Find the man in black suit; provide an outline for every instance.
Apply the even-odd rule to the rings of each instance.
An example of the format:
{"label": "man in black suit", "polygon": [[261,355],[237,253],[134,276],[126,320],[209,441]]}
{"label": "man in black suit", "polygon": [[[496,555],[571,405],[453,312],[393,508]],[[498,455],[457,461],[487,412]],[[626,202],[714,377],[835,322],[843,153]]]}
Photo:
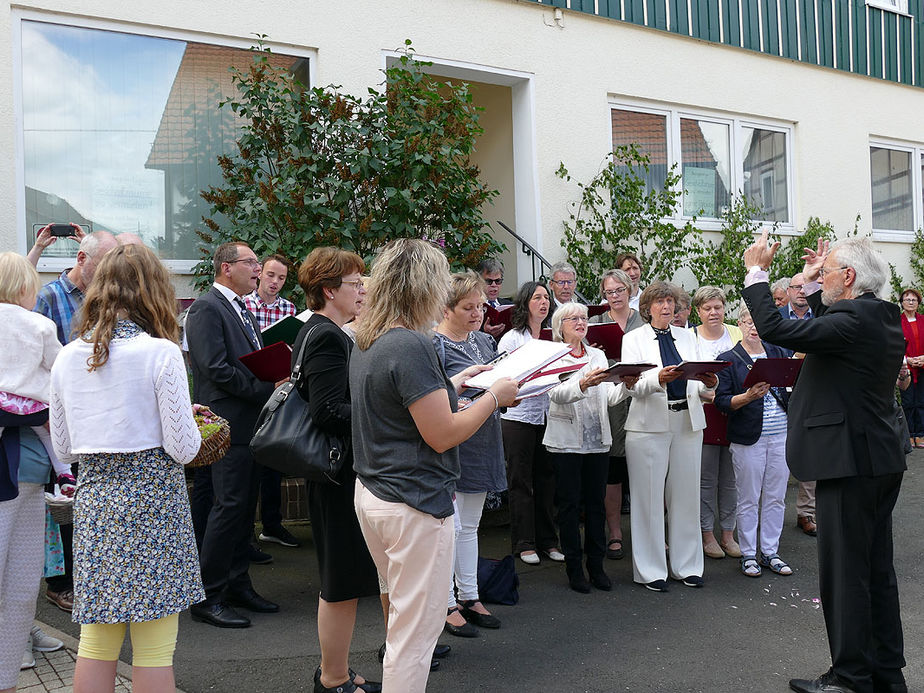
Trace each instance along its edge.
{"label": "man in black suit", "polygon": [[249,543],[257,496],[259,470],[250,453],[249,445],[258,415],[273,391],[273,385],[259,380],[240,362],[239,357],[262,347],[258,323],[241,298],[256,288],[260,265],[254,252],[244,243],[225,243],[218,247],[213,258],[215,280],[211,289],[191,304],[186,323],[186,334],[193,377],[194,401],[204,404],[229,421],[231,429],[231,448],[224,458],[213,464],[211,471],[215,499],[209,514],[200,552],[202,576],[206,599],[190,608],[193,618],[219,627],[240,628],[250,626],[250,620],[234,610],[234,606],[265,613],[278,611],[278,606],[255,593],[249,575]]}
{"label": "man in black suit", "polygon": [[807,354],[790,402],[787,461],[796,479],[817,481],[818,546],[820,591],[833,666],[816,680],[791,679],[789,688],[800,693],[905,693],[903,640],[892,544],[892,514],[906,466],[894,394],[895,381],[905,351],[898,306],[875,297],[889,273],[867,238],[848,238],[831,246],[819,239],[817,251],[806,249],[804,275],[809,303],[816,317],[812,320],[785,320],[774,304],[767,282],[767,270],[780,243],[768,246],[766,230],[758,241],[744,252],[748,272],[743,295],[762,337],[772,343]]}

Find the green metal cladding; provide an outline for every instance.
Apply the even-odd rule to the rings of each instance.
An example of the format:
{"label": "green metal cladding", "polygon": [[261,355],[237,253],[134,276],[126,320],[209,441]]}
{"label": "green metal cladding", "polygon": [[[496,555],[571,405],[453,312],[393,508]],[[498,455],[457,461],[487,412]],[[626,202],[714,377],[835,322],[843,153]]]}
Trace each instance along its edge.
{"label": "green metal cladding", "polygon": [[924,85],[924,0],[908,0],[908,15],[866,5],[865,0],[522,0],[543,5],[582,12],[703,40],[760,52],[816,65],[920,87]]}

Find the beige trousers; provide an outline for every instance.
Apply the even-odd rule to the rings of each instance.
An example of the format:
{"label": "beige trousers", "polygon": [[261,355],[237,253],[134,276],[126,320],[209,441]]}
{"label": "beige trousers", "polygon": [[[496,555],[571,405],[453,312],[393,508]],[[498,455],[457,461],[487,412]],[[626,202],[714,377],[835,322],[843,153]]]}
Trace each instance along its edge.
{"label": "beige trousers", "polygon": [[796,503],[797,517],[808,517],[815,518],[815,493],[816,481],[810,481],[808,482],[799,482],[798,487]]}
{"label": "beige trousers", "polygon": [[383,674],[383,693],[425,693],[433,651],[446,619],[446,587],[451,581],[455,527],[452,517],[439,519],[400,503],[383,501],[367,490],[357,478],[354,495],[354,503],[360,526],[368,548],[379,573],[387,584],[390,600]]}

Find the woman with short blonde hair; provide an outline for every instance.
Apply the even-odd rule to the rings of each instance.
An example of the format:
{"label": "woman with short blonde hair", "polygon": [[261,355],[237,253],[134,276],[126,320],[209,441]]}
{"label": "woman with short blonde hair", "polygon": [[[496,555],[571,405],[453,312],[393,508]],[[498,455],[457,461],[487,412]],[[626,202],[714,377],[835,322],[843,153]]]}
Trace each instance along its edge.
{"label": "woman with short blonde hair", "polygon": [[[736,521],[737,495],[734,468],[726,434],[727,418],[711,401],[703,404],[707,422],[703,437],[700,490],[701,494],[700,519],[704,554],[718,560],[728,555],[740,559],[741,550],[734,536]],[[736,325],[725,323],[726,293],[719,287],[706,285],[698,288],[694,293],[692,303],[701,323],[690,328],[695,338],[698,360],[715,360],[720,353],[730,350],[743,339],[741,331]],[[721,540],[717,541],[714,533],[717,517],[721,532]]]}
{"label": "woman with short blonde hair", "polygon": [[442,366],[427,332],[445,309],[450,280],[448,261],[436,247],[419,239],[398,239],[388,244],[374,261],[367,288],[368,296],[357,330],[357,347],[350,361],[355,485],[354,504],[364,538],[378,570],[388,587],[390,604],[383,674],[383,690],[387,693],[424,693],[435,643],[443,627],[446,590],[451,578],[454,531],[452,498],[460,473],[457,446],[475,433],[500,408],[514,403],[518,384],[508,378],[501,379],[463,411],[458,411],[458,395],[463,383],[485,367],[472,365],[450,380]]}

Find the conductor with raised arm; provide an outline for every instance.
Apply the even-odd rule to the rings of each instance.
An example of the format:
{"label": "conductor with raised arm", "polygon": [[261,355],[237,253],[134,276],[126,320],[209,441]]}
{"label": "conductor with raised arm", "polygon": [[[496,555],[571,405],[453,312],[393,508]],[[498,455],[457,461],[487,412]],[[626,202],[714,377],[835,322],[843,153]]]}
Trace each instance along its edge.
{"label": "conductor with raised arm", "polygon": [[886,267],[868,239],[852,237],[830,245],[821,238],[816,250],[805,249],[805,292],[815,320],[785,320],[776,308],[769,287],[767,270],[780,243],[768,244],[767,231],[743,253],[747,272],[743,295],[760,334],[768,342],[807,354],[790,402],[787,461],[794,476],[801,481],[817,480],[818,551],[820,592],[833,666],[816,680],[792,679],[789,688],[798,692],[905,693],[903,639],[896,577],[893,565],[892,514],[906,467],[893,390],[904,352],[899,307],[876,296],[888,277]]}

